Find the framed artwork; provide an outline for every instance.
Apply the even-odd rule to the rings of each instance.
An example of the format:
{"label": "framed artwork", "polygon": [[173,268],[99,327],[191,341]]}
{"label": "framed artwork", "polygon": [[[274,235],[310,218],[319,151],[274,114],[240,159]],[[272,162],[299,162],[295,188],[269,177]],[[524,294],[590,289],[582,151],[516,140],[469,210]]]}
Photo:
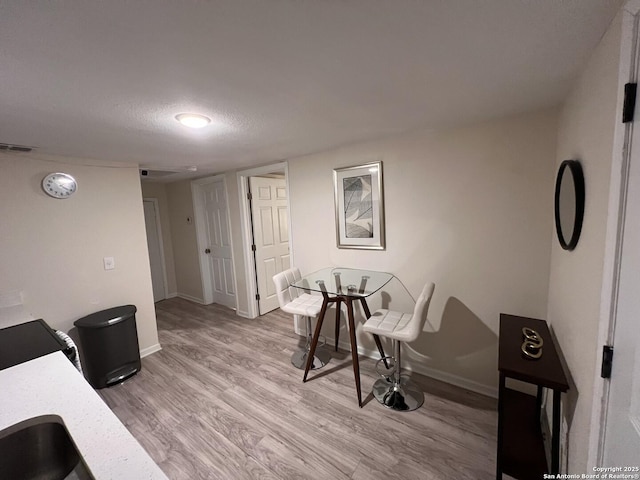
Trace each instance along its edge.
{"label": "framed artwork", "polygon": [[337,248],[370,249],[384,250],[385,244],[382,162],[376,162],[363,165],[334,169],[334,178]]}

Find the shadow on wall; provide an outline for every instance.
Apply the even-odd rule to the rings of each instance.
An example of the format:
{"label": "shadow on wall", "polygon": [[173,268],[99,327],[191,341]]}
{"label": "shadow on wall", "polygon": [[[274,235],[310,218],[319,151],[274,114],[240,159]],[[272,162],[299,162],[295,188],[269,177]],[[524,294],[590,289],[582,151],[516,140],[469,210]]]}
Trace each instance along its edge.
{"label": "shadow on wall", "polygon": [[428,320],[425,326],[425,330],[416,341],[409,345],[408,352],[410,357],[419,359],[429,368],[485,385],[497,385],[497,377],[498,335],[488,328],[485,323],[457,298],[450,296],[445,306],[439,328],[430,330],[432,323]]}

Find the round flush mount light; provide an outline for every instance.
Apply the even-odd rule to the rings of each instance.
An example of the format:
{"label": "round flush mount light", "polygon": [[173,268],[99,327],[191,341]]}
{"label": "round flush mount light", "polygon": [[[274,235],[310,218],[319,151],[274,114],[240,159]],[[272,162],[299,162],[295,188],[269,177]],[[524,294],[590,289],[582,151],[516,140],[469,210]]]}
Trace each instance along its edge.
{"label": "round flush mount light", "polygon": [[175,116],[176,120],[186,127],[193,128],[201,128],[206,126],[211,122],[210,118],[200,114],[190,113],[182,113]]}

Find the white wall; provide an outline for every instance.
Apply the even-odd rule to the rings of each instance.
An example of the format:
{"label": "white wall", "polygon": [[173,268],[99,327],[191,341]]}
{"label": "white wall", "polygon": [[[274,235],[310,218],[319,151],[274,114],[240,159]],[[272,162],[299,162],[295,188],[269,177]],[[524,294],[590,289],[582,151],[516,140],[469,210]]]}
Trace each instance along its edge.
{"label": "white wall", "polygon": [[[32,154],[4,154],[0,155],[0,292],[15,290],[23,291],[26,310],[36,318],[42,318],[54,328],[69,331],[77,319],[93,312],[125,304],[135,304],[138,309],[136,317],[141,351],[158,348],[158,341],[139,176],[137,167],[112,166],[108,167],[81,165],[68,159],[36,156]],[[79,184],[77,193],[69,199],[59,200],[49,197],[42,191],[41,182],[46,173],[61,171],[74,175]],[[115,257],[115,269],[106,272],[102,266],[105,256]]]}
{"label": "white wall", "polygon": [[585,214],[581,237],[575,251],[568,252],[561,249],[553,232],[547,316],[557,337],[573,378],[573,383],[564,404],[570,427],[569,448],[569,473],[586,472],[595,373],[599,367],[600,351],[597,344],[608,209],[617,100],[619,85],[618,70],[621,40],[621,16],[617,16],[574,85],[561,111],[559,122],[556,167],[565,159],[578,159],[584,170],[586,197]]}
{"label": "white wall", "polygon": [[[424,334],[413,346],[422,355],[414,368],[486,393],[495,393],[497,385],[497,336],[500,312],[542,318],[546,315],[550,251],[549,231],[553,223],[553,167],[556,157],[556,111],[544,111],[436,133],[417,132],[291,160],[289,170],[293,245],[296,261],[303,273],[333,265],[367,268],[393,272],[415,298],[427,280],[435,281],[436,289],[428,317],[436,332]],[[332,172],[334,168],[360,164],[379,160],[383,162],[387,239],[386,251],[345,250],[336,248]],[[412,303],[397,281],[385,288],[385,293],[371,299],[375,309],[383,301],[392,308],[412,308]],[[368,335],[358,332],[359,343],[373,349]],[[324,332],[331,338],[332,324],[331,320]]]}
{"label": "white wall", "polygon": [[173,243],[171,235],[171,224],[170,220],[168,199],[165,184],[146,181],[141,182],[143,198],[155,198],[158,202],[163,247],[163,251],[165,262],[165,267],[167,279],[167,289],[169,297],[177,295],[177,287],[175,271],[175,266],[173,250]]}

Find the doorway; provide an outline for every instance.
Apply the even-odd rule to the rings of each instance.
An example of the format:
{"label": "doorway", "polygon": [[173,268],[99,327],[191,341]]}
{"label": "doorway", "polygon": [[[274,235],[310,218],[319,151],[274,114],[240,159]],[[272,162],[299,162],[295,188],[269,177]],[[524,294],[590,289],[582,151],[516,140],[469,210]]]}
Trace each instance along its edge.
{"label": "doorway", "polygon": [[[615,176],[611,184],[613,205],[609,210],[610,217],[616,220],[610,224],[611,233],[607,243],[608,255],[605,259],[605,269],[603,293],[607,294],[606,300],[607,314],[601,322],[599,343],[613,348],[613,361],[609,380],[598,380],[594,389],[594,404],[593,419],[600,424],[591,438],[590,451],[593,466],[618,467],[623,475],[638,476],[637,454],[640,449],[640,345],[640,331],[637,327],[637,318],[640,305],[637,289],[640,278],[640,130],[635,125],[640,117],[639,102],[636,102],[632,121],[618,124],[616,131],[617,142],[612,170]],[[637,83],[640,70],[640,45],[639,26],[640,2],[630,2],[626,5],[623,17],[623,36],[620,73],[621,82]],[[622,110],[620,99],[618,109]]]}
{"label": "doorway", "polygon": [[154,198],[144,198],[143,202],[145,225],[150,265],[154,303],[166,299],[168,295],[166,287],[167,283],[164,256],[164,251],[160,223],[159,207],[158,200]]}
{"label": "doorway", "polygon": [[[278,306],[271,278],[274,274],[287,268],[293,263],[293,251],[291,240],[289,192],[288,175],[288,166],[285,161],[275,164],[243,171],[237,173],[240,202],[240,211],[245,272],[248,303],[247,312],[237,312],[249,318],[255,318]],[[275,185],[275,180],[279,179],[281,189],[284,181],[284,191],[279,194],[275,191],[272,195],[279,195],[286,194],[286,199],[274,200],[273,205],[266,207],[258,213],[259,223],[270,224],[267,228],[269,233],[274,228],[274,240],[258,238],[258,242],[269,243],[279,243],[278,247],[273,249],[268,245],[264,245],[273,251],[265,250],[258,258],[258,262],[263,264],[257,269],[256,256],[252,247],[256,245],[254,237],[255,230],[253,210],[260,210],[264,205],[252,209],[250,178],[272,178],[274,182],[266,181]],[[269,300],[270,304],[260,305],[260,300],[265,295]],[[259,283],[263,284],[260,289]]]}
{"label": "doorway", "polygon": [[[637,326],[637,318],[640,311],[640,298],[637,293],[640,282],[640,134],[637,129],[633,134],[634,141],[631,149],[625,214],[623,224],[618,280],[616,315],[612,341],[608,344],[614,347],[614,359],[609,388],[604,444],[603,466],[631,466],[637,464],[637,456],[640,451],[640,347],[640,332]],[[640,473],[635,466],[636,470],[626,471],[632,475]]]}

